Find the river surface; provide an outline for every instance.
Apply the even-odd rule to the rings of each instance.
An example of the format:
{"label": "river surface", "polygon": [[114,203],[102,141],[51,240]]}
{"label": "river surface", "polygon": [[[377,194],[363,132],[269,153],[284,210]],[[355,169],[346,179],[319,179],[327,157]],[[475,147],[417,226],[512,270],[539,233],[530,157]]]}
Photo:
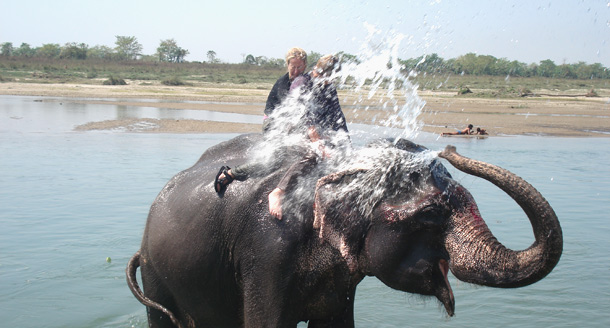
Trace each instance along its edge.
{"label": "river surface", "polygon": [[[124,270],[128,260],[139,247],[149,206],[166,182],[175,174],[193,164],[208,147],[236,136],[232,134],[163,134],[129,133],[119,131],[73,132],[74,126],[88,122],[122,118],[188,118],[258,123],[261,117],[200,111],[70,103],[69,99],[0,96],[0,286],[0,327],[147,327],[145,307],[136,300],[126,286]],[[610,261],[610,138],[490,137],[485,139],[463,138],[443,138],[423,133],[414,141],[438,151],[451,142],[461,154],[504,167],[523,177],[540,191],[554,208],[561,222],[564,236],[564,252],[558,265],[546,278],[533,285],[517,289],[498,289],[471,285],[450,277],[456,301],[456,316],[448,318],[437,300],[391,290],[375,278],[366,278],[358,287],[355,312],[356,327],[610,327]],[[533,236],[528,220],[516,204],[490,183],[457,171],[445,162],[451,174],[473,194],[487,223],[500,241],[511,248],[522,249],[532,244]],[[367,126],[349,126],[357,139],[368,135]]]}

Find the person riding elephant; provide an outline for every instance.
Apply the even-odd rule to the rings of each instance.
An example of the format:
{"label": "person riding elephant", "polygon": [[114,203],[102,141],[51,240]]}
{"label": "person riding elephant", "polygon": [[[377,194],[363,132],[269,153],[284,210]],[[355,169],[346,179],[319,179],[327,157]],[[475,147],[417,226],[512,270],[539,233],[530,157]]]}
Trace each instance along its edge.
{"label": "person riding elephant", "polygon": [[[285,60],[288,72],[278,79],[273,86],[268,96],[264,110],[263,133],[266,134],[272,129],[271,126],[278,124],[272,114],[280,107],[289,93],[292,83],[295,79],[303,74],[307,66],[307,53],[301,48],[297,47],[293,47],[286,52]],[[235,180],[242,181],[246,179],[253,174],[266,174],[266,172],[274,168],[276,161],[267,158],[261,159],[260,158],[247,163],[245,163],[233,169],[231,167],[222,165],[215,178],[214,188],[217,193],[223,194],[227,186]],[[285,149],[274,149],[273,155],[285,156]]]}
{"label": "person riding elephant", "polygon": [[[147,307],[149,326],[154,327],[296,327],[299,322],[308,321],[310,327],[353,327],[356,286],[367,276],[374,276],[393,289],[436,297],[451,317],[455,311],[455,299],[447,276],[449,270],[459,280],[479,285],[506,288],[522,287],[539,281],[551,272],[560,259],[563,247],[562,231],[555,212],[541,194],[523,179],[504,169],[459,155],[453,147],[448,147],[437,155],[460,170],[492,182],[514,199],[523,209],[533,227],[534,243],[524,250],[510,250],[495,238],[485,223],[471,194],[449,174],[435,153],[406,140],[380,141],[356,151],[350,161],[318,179],[319,165],[285,193],[282,220],[275,220],[268,211],[267,195],[294,161],[286,158],[277,170],[235,185],[220,199],[212,189],[213,171],[220,159],[232,165],[244,163],[264,139],[260,133],[240,136],[208,149],[193,166],[179,173],[166,184],[151,206],[140,248],[129,261],[126,270],[128,285],[135,297]],[[141,270],[143,292],[135,276],[139,266]]]}
{"label": "person riding elephant", "polygon": [[[273,123],[269,123],[268,129],[273,130],[266,135],[275,141],[273,149],[284,148],[283,140],[287,134],[299,133],[307,136],[305,142],[315,144],[314,148],[304,147],[302,158],[293,164],[287,175],[269,195],[269,210],[276,218],[281,219],[281,202],[285,190],[293,179],[303,171],[307,171],[311,165],[316,165],[321,158],[318,154],[319,145],[329,153],[330,149],[351,147],[346,120],[340,105],[336,89],[330,77],[341,69],[338,57],[331,55],[327,55],[320,58],[311,72],[296,77],[290,87],[290,95],[295,101],[285,105],[276,116],[272,115],[268,120],[273,119]],[[224,193],[225,188],[235,180],[244,181],[253,173],[267,172],[274,169],[277,163],[276,159],[281,152],[277,150],[272,159],[264,161],[257,159],[236,167],[222,166],[218,172],[214,185],[216,192]],[[281,120],[278,115],[290,116]]]}
{"label": "person riding elephant", "polygon": [[312,151],[307,152],[302,159],[292,165],[276,187],[269,195],[269,212],[280,221],[282,217],[282,200],[285,192],[297,177],[310,169],[322,159],[332,155],[337,156],[340,152],[332,150],[350,148],[350,143],[346,121],[340,105],[336,89],[331,80],[331,75],[341,70],[341,66],[338,57],[331,55],[327,55],[320,58],[311,72],[297,77],[291,86],[291,90],[298,90],[297,94],[299,99],[307,109],[304,114],[304,124],[307,128],[308,139],[313,144]]}
{"label": "person riding elephant", "polygon": [[263,133],[267,131],[271,120],[269,118],[276,108],[281,105],[289,92],[292,82],[299,76],[303,74],[307,66],[307,53],[302,48],[294,47],[289,49],[285,57],[288,72],[277,80],[269,93],[264,111]]}

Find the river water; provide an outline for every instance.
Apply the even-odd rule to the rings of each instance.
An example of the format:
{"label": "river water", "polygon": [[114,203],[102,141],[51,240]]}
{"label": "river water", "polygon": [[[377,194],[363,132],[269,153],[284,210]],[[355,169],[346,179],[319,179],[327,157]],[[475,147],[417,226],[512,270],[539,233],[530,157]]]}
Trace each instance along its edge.
{"label": "river water", "polygon": [[[68,99],[0,96],[0,273],[0,327],[147,327],[145,308],[134,298],[126,285],[124,272],[127,261],[139,247],[149,206],[165,183],[176,173],[192,165],[207,148],[236,135],[232,134],[152,134],[115,131],[97,132],[73,132],[74,126],[92,121],[131,117],[164,118],[189,118],[260,123],[260,117],[197,111],[71,103]],[[415,141],[437,151],[451,142],[463,155],[502,166],[525,178],[543,194],[558,214],[564,233],[564,251],[560,262],[551,274],[536,284],[518,289],[497,289],[466,284],[450,277],[456,300],[456,317],[449,318],[435,300],[392,290],[374,278],[366,278],[357,290],[355,315],[357,327],[606,327],[610,325],[610,263],[607,259],[610,246],[610,138],[490,137],[485,139],[463,138],[444,138],[422,133]],[[521,249],[529,246],[534,239],[528,221],[515,203],[488,182],[458,172],[445,162],[452,175],[472,192],[479,205],[483,216],[498,239],[511,248]],[[349,127],[360,138],[366,135],[367,126]]]}

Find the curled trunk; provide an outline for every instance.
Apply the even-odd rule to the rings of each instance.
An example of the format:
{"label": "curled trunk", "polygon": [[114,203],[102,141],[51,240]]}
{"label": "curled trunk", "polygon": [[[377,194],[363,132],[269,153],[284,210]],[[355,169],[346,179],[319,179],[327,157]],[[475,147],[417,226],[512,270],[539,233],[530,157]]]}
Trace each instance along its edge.
{"label": "curled trunk", "polygon": [[486,179],[500,188],[516,201],[526,214],[532,224],[535,241],[529,248],[519,251],[511,250],[505,247],[494,237],[481,217],[471,195],[465,189],[458,187],[452,190],[452,196],[461,205],[459,210],[453,215],[446,238],[446,246],[451,259],[451,271],[459,280],[495,287],[519,287],[531,284],[541,279],[551,272],[561,256],[563,244],[562,231],[556,215],[550,205],[538,191],[523,179],[508,171],[496,166],[464,157],[458,154],[453,146],[448,146],[439,156],[446,159],[456,168],[466,173]]}

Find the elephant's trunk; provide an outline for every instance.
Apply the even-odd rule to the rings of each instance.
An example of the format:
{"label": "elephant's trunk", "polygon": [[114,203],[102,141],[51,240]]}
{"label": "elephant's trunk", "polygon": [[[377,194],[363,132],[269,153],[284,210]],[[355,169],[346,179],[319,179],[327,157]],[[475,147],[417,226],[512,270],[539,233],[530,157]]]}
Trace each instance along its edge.
{"label": "elephant's trunk", "polygon": [[448,146],[439,156],[446,159],[456,168],[466,173],[486,179],[500,188],[518,203],[527,215],[533,227],[535,242],[527,249],[520,251],[514,251],[506,248],[494,237],[481,217],[472,196],[463,188],[457,187],[453,192],[454,200],[459,202],[460,210],[453,215],[446,239],[446,246],[451,259],[451,271],[460,280],[493,287],[519,287],[531,284],[545,277],[559,261],[563,245],[562,232],[557,216],[549,204],[537,190],[523,179],[506,170],[490,164],[460,156],[453,146]]}

